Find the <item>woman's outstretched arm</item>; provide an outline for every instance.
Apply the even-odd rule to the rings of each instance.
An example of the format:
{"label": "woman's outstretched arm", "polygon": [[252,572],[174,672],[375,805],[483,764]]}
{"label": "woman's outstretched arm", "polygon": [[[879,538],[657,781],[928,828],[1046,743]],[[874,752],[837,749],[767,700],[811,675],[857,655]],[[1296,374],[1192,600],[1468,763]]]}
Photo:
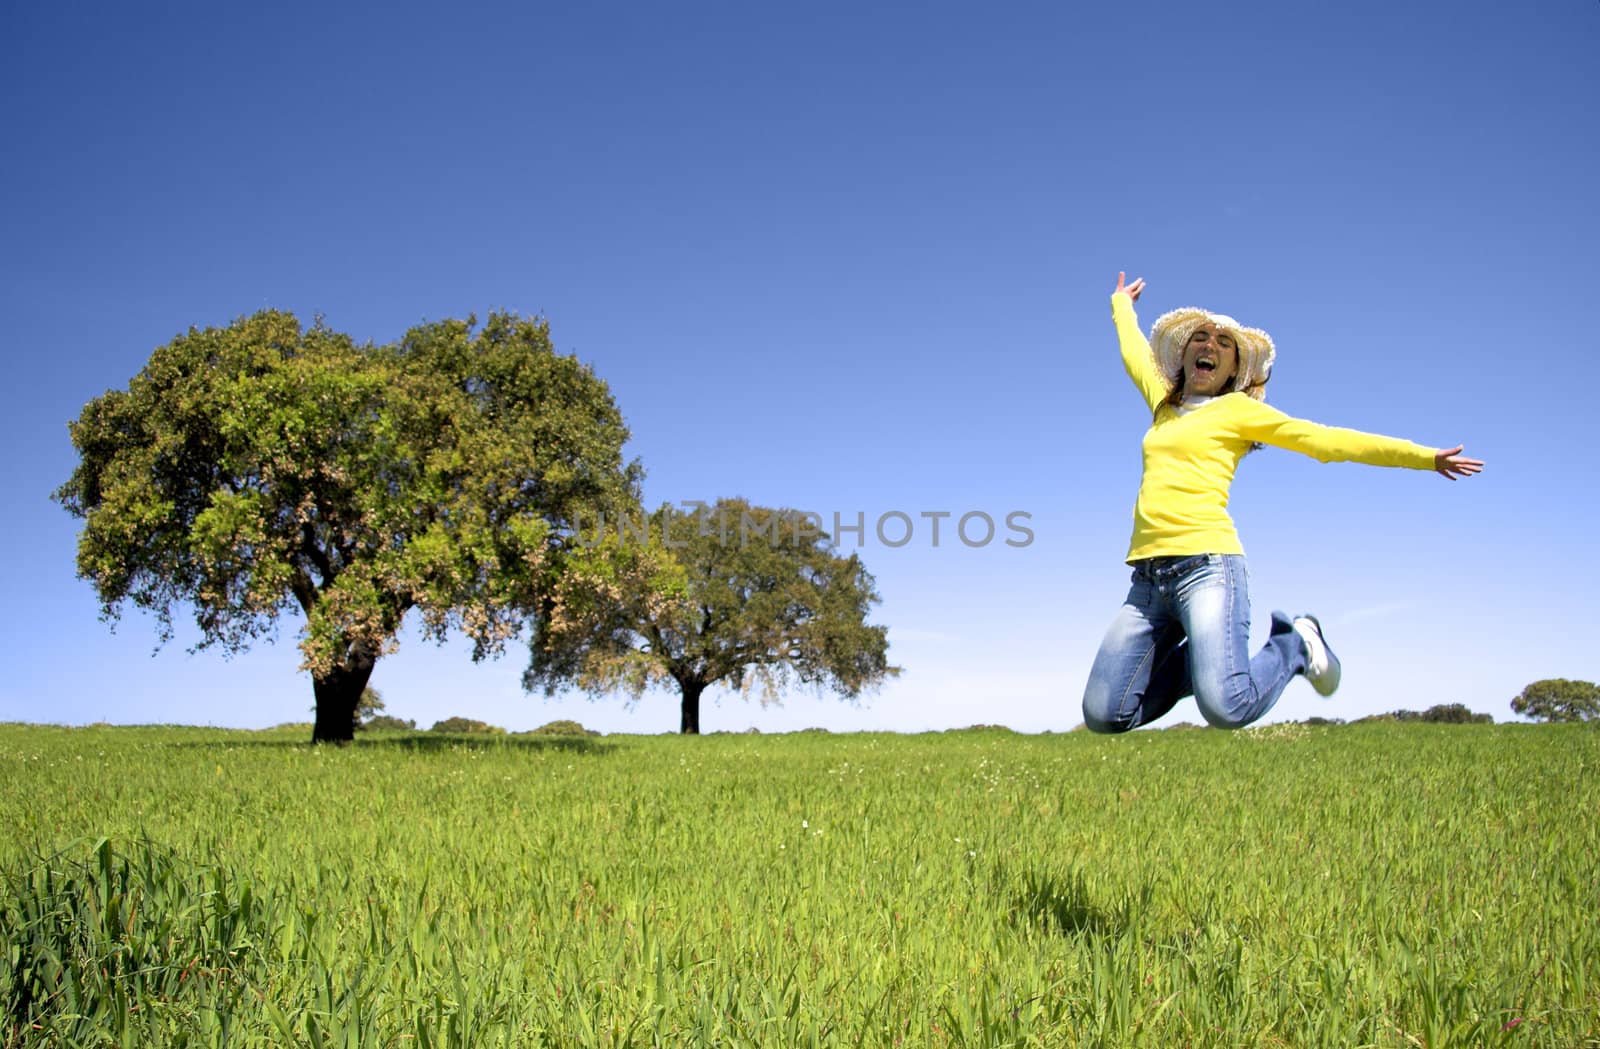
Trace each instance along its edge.
{"label": "woman's outstretched arm", "polygon": [[1452,480],[1481,472],[1483,461],[1462,456],[1463,447],[1436,449],[1405,440],[1343,428],[1327,426],[1292,417],[1271,406],[1245,398],[1237,398],[1231,407],[1236,414],[1238,435],[1245,439],[1305,454],[1324,462],[1349,461],[1378,466],[1433,470]]}

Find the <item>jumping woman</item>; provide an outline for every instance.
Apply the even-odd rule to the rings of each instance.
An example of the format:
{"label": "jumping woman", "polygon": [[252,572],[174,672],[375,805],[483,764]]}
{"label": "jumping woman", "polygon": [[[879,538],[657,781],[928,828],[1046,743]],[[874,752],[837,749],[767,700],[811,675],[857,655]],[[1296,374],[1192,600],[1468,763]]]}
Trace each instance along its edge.
{"label": "jumping woman", "polygon": [[1461,456],[1463,448],[1433,449],[1407,441],[1298,420],[1265,404],[1265,390],[1276,352],[1268,334],[1196,307],[1177,310],[1159,317],[1146,341],[1133,308],[1146,283],[1120,275],[1110,303],[1124,365],[1151,413],[1153,422],[1142,440],[1143,468],[1127,562],[1133,567],[1131,589],[1098,650],[1082,700],[1085,725],[1098,733],[1124,732],[1155,721],[1192,694],[1208,724],[1229,729],[1247,726],[1268,713],[1293,675],[1303,674],[1320,695],[1330,696],[1340,683],[1340,665],[1315,617],[1272,613],[1268,641],[1252,660],[1248,648],[1250,617],[1246,566],[1240,542],[1227,509],[1230,486],[1241,458],[1255,445],[1272,445],[1323,460],[1436,471],[1451,481],[1479,473],[1483,462]]}

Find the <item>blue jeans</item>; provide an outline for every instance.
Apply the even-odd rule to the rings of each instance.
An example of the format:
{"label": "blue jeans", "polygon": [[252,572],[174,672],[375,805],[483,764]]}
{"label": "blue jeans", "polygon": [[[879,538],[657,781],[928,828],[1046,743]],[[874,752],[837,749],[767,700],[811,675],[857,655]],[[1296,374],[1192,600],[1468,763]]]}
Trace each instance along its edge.
{"label": "blue jeans", "polygon": [[1204,720],[1215,727],[1242,728],[1269,712],[1291,678],[1308,666],[1305,647],[1286,614],[1272,612],[1270,635],[1264,648],[1251,660],[1248,650],[1250,618],[1247,569],[1242,555],[1202,554],[1182,557],[1159,557],[1135,562],[1128,598],[1107,632],[1092,667],[1083,700],[1084,724],[1099,733],[1125,732],[1166,715],[1181,699],[1193,694]]}

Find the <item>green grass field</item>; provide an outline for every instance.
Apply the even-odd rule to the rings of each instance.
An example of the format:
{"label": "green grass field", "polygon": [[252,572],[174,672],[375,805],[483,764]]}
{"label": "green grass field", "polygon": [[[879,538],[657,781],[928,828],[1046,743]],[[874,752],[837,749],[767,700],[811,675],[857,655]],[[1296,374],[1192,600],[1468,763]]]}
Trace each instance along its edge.
{"label": "green grass field", "polygon": [[2,1045],[631,1046],[1600,1046],[1600,732],[1592,727],[1369,725],[1149,732],[1118,738],[977,731],[939,734],[465,739],[409,736],[362,740],[347,749],[310,748],[301,735],[192,729],[0,726]]}

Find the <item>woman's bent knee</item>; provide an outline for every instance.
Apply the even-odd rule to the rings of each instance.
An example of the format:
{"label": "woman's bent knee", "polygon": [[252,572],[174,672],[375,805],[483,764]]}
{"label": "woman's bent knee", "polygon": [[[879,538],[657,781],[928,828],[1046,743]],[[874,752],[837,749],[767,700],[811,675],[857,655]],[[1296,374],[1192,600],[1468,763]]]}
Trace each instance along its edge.
{"label": "woman's bent knee", "polygon": [[1091,732],[1097,734],[1118,734],[1130,731],[1135,727],[1130,721],[1118,722],[1107,722],[1085,716],[1084,725]]}
{"label": "woman's bent knee", "polygon": [[1090,731],[1097,734],[1116,734],[1129,731],[1135,727],[1135,715],[1124,716],[1108,709],[1106,704],[1095,702],[1091,697],[1086,696],[1082,708],[1084,726]]}
{"label": "woman's bent knee", "polygon": [[1241,729],[1253,723],[1260,716],[1256,711],[1257,705],[1253,691],[1245,690],[1232,694],[1227,694],[1215,699],[1200,693],[1196,695],[1197,705],[1205,721],[1212,727],[1224,729]]}
{"label": "woman's bent knee", "polygon": [[1245,728],[1256,720],[1254,717],[1241,717],[1231,712],[1211,709],[1201,707],[1202,716],[1210,726],[1216,728],[1233,730]]}

